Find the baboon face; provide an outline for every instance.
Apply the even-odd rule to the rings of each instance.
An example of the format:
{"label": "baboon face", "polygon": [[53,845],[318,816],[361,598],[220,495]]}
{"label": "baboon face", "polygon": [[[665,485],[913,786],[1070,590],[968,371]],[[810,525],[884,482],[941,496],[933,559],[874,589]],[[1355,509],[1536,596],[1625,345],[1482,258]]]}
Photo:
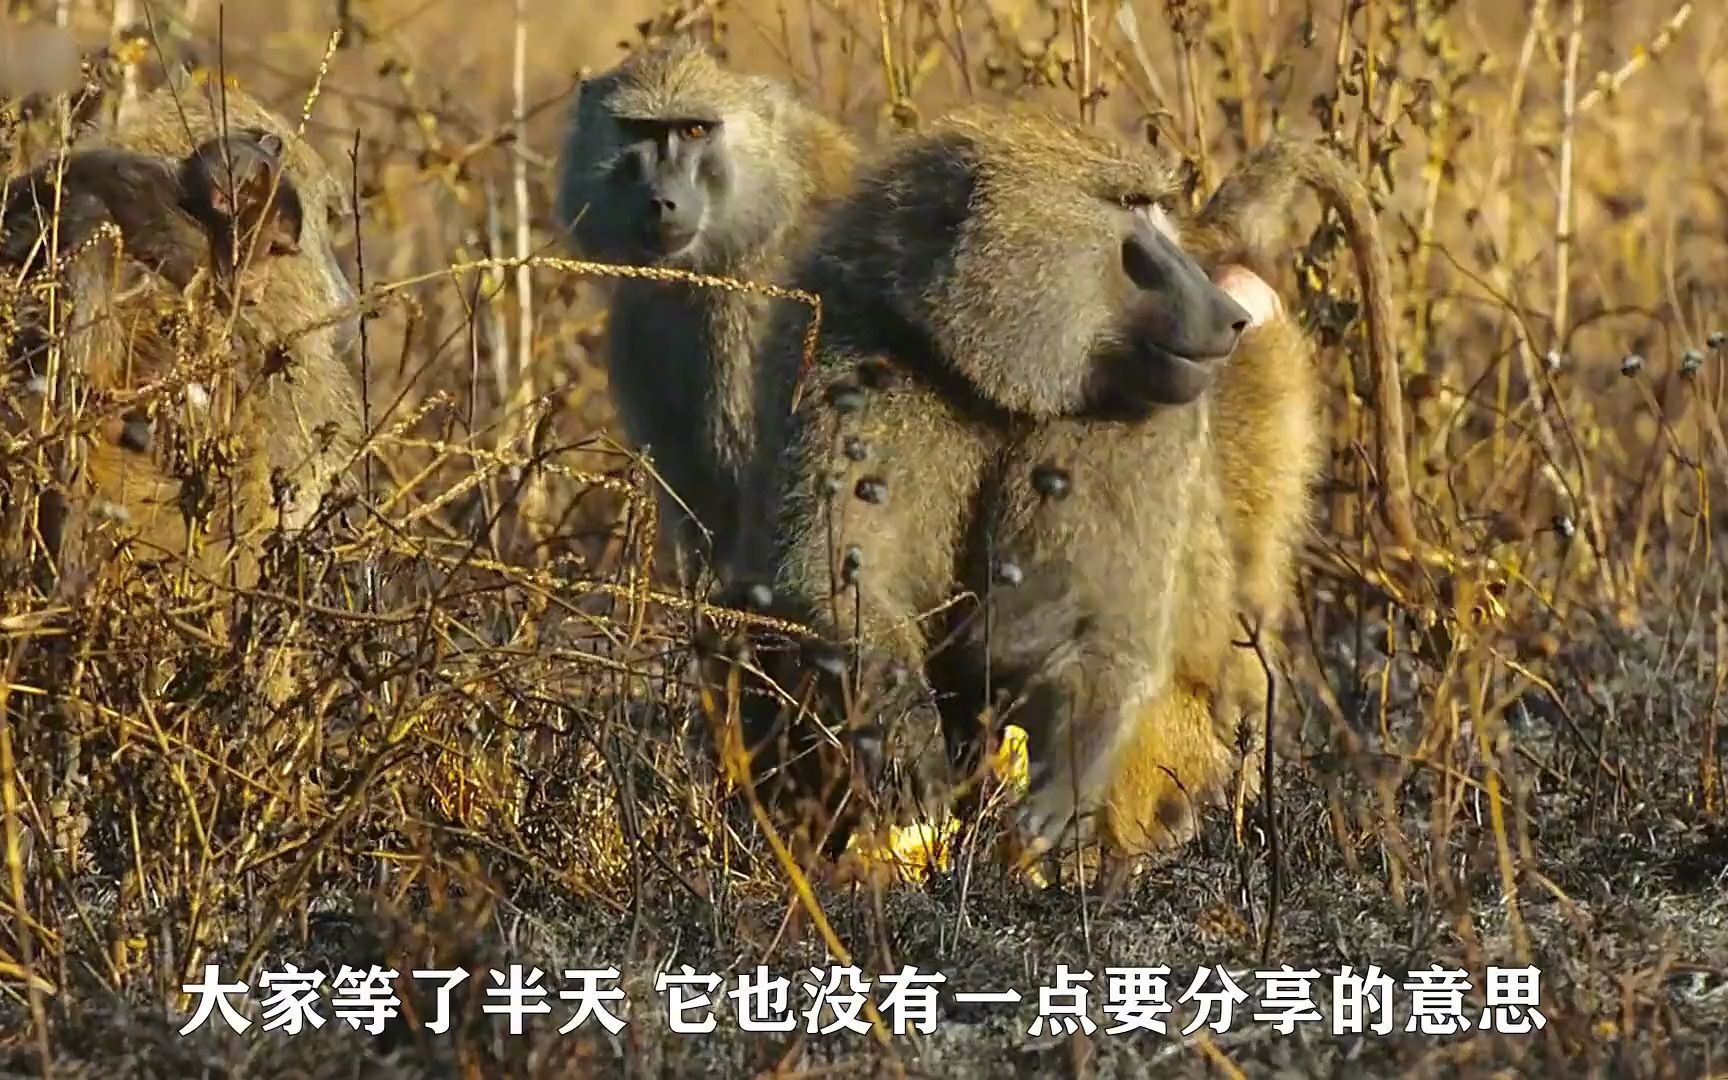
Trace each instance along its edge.
{"label": "baboon face", "polygon": [[182,205],[221,241],[234,241],[238,255],[253,251],[262,256],[298,254],[304,225],[304,210],[296,185],[283,173],[281,139],[258,128],[246,128],[204,143],[181,164]]}
{"label": "baboon face", "polygon": [[1205,391],[1249,322],[1249,314],[1215,285],[1182,247],[1177,207],[1178,182],[1173,170],[1156,159],[1056,118],[1024,111],[957,114],[906,146],[868,180],[853,211],[874,219],[843,224],[864,250],[849,252],[845,264],[881,278],[837,285],[887,297],[897,316],[987,398],[1010,409],[1044,415],[1145,410],[1153,406],[1186,404]]}
{"label": "baboon face", "polygon": [[558,216],[570,225],[577,248],[593,257],[625,263],[711,271],[762,245],[796,213],[796,195],[772,169],[775,116],[786,100],[785,90],[773,82],[728,71],[695,42],[675,41],[641,54],[583,84],[564,154]]}
{"label": "baboon face", "polygon": [[725,149],[726,133],[722,119],[708,113],[698,117],[616,117],[621,146],[607,177],[622,216],[629,224],[629,237],[645,256],[656,261],[673,261],[686,254],[699,240],[711,205],[722,208],[730,193],[731,174]]}

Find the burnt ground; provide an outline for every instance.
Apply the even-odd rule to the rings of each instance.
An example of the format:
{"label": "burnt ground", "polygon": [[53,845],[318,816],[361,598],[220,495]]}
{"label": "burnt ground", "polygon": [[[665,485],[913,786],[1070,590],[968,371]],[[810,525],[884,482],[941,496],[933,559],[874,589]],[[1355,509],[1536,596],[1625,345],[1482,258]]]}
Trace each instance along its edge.
{"label": "burnt ground", "polygon": [[[1301,748],[1281,759],[1275,795],[1280,868],[1275,940],[1267,945],[1270,853],[1258,803],[1240,845],[1224,817],[1214,814],[1197,843],[1139,874],[1111,902],[1064,882],[1035,891],[982,854],[915,887],[818,886],[817,895],[835,931],[866,968],[940,970],[958,990],[1020,990],[1020,1004],[959,1004],[946,999],[934,1034],[892,1038],[890,1050],[907,1075],[1508,1075],[1720,1075],[1728,1066],[1728,825],[1699,807],[1699,733],[1714,714],[1714,670],[1656,630],[1603,633],[1564,652],[1555,666],[1578,673],[1555,700],[1536,690],[1513,702],[1502,738],[1508,849],[1515,863],[1516,905],[1504,893],[1490,799],[1480,781],[1450,782],[1442,768],[1397,769],[1375,755],[1370,723],[1355,758],[1330,752],[1314,696],[1301,700]],[[731,1002],[720,996],[714,1032],[670,1034],[652,973],[668,965],[733,976],[763,963],[780,976],[831,962],[808,918],[787,919],[786,894],[761,873],[724,876],[645,840],[606,904],[580,895],[546,875],[502,869],[484,916],[419,901],[384,910],[353,879],[331,874],[299,924],[277,933],[269,958],[333,972],[343,964],[404,964],[437,938],[440,960],[476,972],[454,995],[456,1026],[438,1036],[398,1018],[376,1037],[333,1021],[318,1031],[233,1034],[213,1021],[184,1039],[146,993],[87,992],[50,1001],[58,1075],[197,1076],[681,1075],[824,1074],[895,1067],[867,1035],[810,1037],[739,1032]],[[1530,1035],[1406,1033],[1408,995],[1399,992],[1394,1034],[1331,1035],[1326,984],[1341,965],[1375,965],[1395,975],[1436,964],[1467,969],[1479,989],[1485,964],[1517,965],[1521,938],[1542,978],[1543,1029]],[[1177,1004],[1170,1034],[1029,1035],[1039,986],[1060,963],[1094,971],[1091,1015],[1102,1026],[1103,967],[1167,965],[1173,1001],[1199,965],[1226,967],[1250,996],[1227,1030],[1205,1039],[1178,1034],[1193,1012]],[[631,1024],[615,1039],[592,1024],[563,1037],[564,1002],[511,1036],[504,1018],[479,1012],[479,968],[516,962],[558,970],[618,964],[632,1002]],[[1251,1017],[1259,987],[1251,971],[1281,964],[1318,969],[1321,1019],[1283,1035]],[[1394,679],[1390,737],[1408,746],[1419,710]],[[1450,755],[1460,764],[1476,758],[1477,735],[1463,722]],[[1330,657],[1335,686],[1348,684],[1353,664],[1341,647]],[[13,1041],[10,1066],[35,1073],[31,1044]],[[11,1024],[27,1022],[19,1001],[6,1004]],[[412,999],[424,1021],[431,1002]],[[1480,1015],[1478,990],[1466,1015]]]}

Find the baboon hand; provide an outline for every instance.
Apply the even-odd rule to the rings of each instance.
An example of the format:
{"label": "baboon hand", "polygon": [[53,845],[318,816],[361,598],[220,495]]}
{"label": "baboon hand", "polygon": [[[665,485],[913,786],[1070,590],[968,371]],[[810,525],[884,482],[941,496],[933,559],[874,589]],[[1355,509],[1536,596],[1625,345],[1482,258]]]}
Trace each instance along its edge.
{"label": "baboon hand", "polygon": [[949,807],[952,789],[946,741],[940,716],[923,687],[913,686],[891,689],[879,683],[878,690],[886,690],[895,700],[884,701],[867,713],[873,717],[867,726],[854,734],[852,742],[856,775],[862,782],[877,825],[909,826],[922,821],[939,822]]}
{"label": "baboon hand", "polygon": [[1261,277],[1242,265],[1230,264],[1221,268],[1214,276],[1214,283],[1250,315],[1250,328],[1260,326],[1284,314],[1282,300],[1274,289]]}
{"label": "baboon hand", "polygon": [[[1017,833],[1026,853],[1030,857],[1040,856],[1066,840],[1082,841],[1086,839],[1083,830],[1087,821],[1078,814],[1080,809],[1075,803],[1073,786],[1052,777],[1044,783],[1039,782],[1040,763],[1033,763],[1030,790],[1014,810]],[[1071,825],[1075,826],[1077,835],[1065,836]]]}

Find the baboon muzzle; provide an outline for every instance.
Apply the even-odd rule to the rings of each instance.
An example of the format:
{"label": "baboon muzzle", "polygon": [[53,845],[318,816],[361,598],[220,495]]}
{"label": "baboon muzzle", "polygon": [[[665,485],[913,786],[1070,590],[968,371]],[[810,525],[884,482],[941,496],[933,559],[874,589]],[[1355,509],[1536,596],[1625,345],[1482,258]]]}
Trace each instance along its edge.
{"label": "baboon muzzle", "polygon": [[1096,396],[1104,406],[1138,409],[1148,406],[1183,405],[1196,399],[1212,385],[1219,367],[1216,362],[1230,355],[1252,320],[1249,312],[1208,278],[1206,272],[1165,233],[1147,226],[1125,239],[1122,246],[1122,267],[1133,288],[1120,319],[1118,345],[1102,357],[1095,384]]}
{"label": "baboon muzzle", "polygon": [[1203,269],[1166,234],[1149,228],[1123,242],[1123,263],[1126,273],[1142,293],[1139,301],[1143,314],[1136,327],[1145,337],[1145,342],[1165,352],[1189,361],[1207,361],[1228,357],[1251,322],[1251,314],[1212,281]]}

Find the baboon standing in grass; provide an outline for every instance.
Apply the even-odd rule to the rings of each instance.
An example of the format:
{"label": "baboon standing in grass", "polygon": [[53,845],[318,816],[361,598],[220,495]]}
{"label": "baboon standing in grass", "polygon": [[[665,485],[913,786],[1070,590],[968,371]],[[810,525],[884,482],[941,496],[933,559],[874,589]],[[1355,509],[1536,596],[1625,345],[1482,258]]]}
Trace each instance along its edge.
{"label": "baboon standing in grass", "polygon": [[[840,842],[856,817],[830,823],[836,777],[886,792],[885,821],[940,814],[982,755],[985,714],[1028,731],[1031,787],[1017,814],[1024,838],[1040,849],[1102,805],[1106,836],[1131,852],[1169,843],[1191,831],[1194,807],[1224,794],[1237,767],[1237,717],[1264,694],[1264,673],[1252,652],[1237,647],[1239,610],[1269,630],[1283,601],[1320,457],[1311,348],[1261,276],[1303,180],[1342,196],[1352,227],[1373,229],[1360,186],[1318,148],[1279,142],[1230,179],[1197,220],[1180,219],[1176,172],[1153,156],[1038,112],[978,108],[955,114],[883,155],[834,214],[791,280],[825,305],[823,347],[784,459],[774,556],[776,613],[813,623],[828,641],[761,659],[783,688],[827,722],[848,716],[839,740],[785,732],[774,699],[746,699],[746,740]],[[795,349],[796,326],[777,323],[769,348]]]}
{"label": "baboon standing in grass", "polygon": [[[558,168],[557,212],[578,255],[608,263],[647,266],[772,284],[810,219],[845,189],[856,157],[853,141],[842,129],[800,102],[779,81],[731,72],[692,39],[679,38],[640,53],[582,85]],[[755,358],[770,305],[794,306],[805,321],[812,313],[794,301],[673,281],[626,278],[613,283],[609,320],[609,370],[614,404],[630,442],[648,448],[664,486],[660,503],[662,545],[686,584],[704,562],[728,582],[742,534],[759,524],[759,476],[778,443],[796,368],[764,370]]]}
{"label": "baboon standing in grass", "polygon": [[[27,388],[7,422],[15,427],[34,424],[46,399],[60,412],[93,394],[92,406],[132,402],[100,425],[63,469],[63,491],[47,503],[42,529],[56,556],[95,519],[107,520],[145,562],[188,553],[188,514],[202,533],[197,564],[213,577],[228,553],[222,539],[241,540],[237,568],[245,580],[256,565],[252,533],[278,522],[292,531],[309,524],[322,495],[341,475],[361,441],[359,386],[347,356],[357,331],[356,297],[331,246],[333,221],[345,215],[339,184],[313,150],[277,116],[237,89],[224,92],[226,119],[215,116],[207,99],[170,86],[144,100],[126,124],[61,163],[43,166],[13,189],[0,235],[0,256],[12,278],[47,268],[50,241],[57,241],[66,303],[56,335],[48,335],[45,306],[29,298],[10,355]],[[173,396],[145,392],[181,364],[228,357]],[[119,246],[96,236],[105,223],[119,229]]]}

